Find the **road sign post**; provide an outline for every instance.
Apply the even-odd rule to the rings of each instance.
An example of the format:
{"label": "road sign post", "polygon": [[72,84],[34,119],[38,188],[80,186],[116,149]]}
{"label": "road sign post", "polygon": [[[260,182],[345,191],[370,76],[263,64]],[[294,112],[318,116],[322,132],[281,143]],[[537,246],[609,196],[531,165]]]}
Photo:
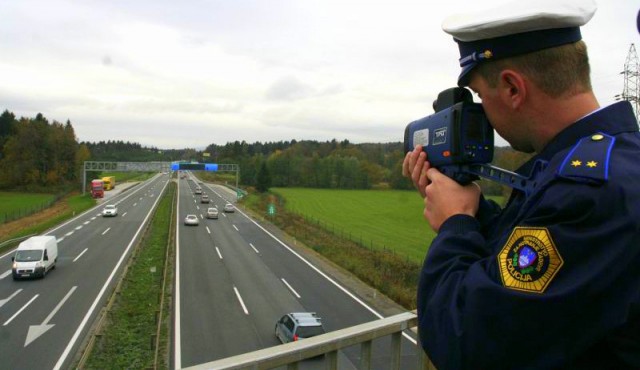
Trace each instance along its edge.
{"label": "road sign post", "polygon": [[267,210],[268,215],[272,217],[275,215],[276,211],[275,205],[272,203],[268,205]]}

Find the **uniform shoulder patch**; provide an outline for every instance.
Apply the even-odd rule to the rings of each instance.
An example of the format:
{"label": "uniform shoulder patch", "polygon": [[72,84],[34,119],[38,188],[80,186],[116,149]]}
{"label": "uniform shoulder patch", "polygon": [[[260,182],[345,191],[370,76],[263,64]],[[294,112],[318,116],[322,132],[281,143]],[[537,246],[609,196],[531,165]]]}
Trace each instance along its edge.
{"label": "uniform shoulder patch", "polygon": [[588,182],[602,183],[608,181],[610,155],[615,141],[615,137],[602,133],[598,133],[583,138],[578,141],[570,151],[563,161],[557,172],[558,177]]}
{"label": "uniform shoulder patch", "polygon": [[528,292],[543,293],[564,263],[547,228],[531,227],[516,227],[513,231],[497,257],[503,286],[512,289]]}

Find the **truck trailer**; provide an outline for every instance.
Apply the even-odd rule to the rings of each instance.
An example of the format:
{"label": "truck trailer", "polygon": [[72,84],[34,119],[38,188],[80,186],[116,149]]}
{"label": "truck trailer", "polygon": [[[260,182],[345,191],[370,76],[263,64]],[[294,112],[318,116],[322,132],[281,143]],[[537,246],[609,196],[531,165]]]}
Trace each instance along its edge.
{"label": "truck trailer", "polygon": [[114,189],[116,185],[115,177],[113,176],[109,176],[107,177],[103,177],[102,180],[104,183],[104,190],[108,191]]}

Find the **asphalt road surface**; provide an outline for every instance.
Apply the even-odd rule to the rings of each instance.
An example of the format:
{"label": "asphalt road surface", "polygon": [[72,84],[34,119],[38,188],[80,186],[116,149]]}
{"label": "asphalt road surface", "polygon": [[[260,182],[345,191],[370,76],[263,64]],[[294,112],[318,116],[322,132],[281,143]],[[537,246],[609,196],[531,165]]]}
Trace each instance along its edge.
{"label": "asphalt road surface", "polygon": [[115,283],[137,238],[141,235],[144,225],[150,217],[151,210],[156,206],[159,196],[169,181],[169,175],[156,175],[153,179],[119,193],[118,189],[108,192],[108,203],[118,205],[118,216],[106,218],[100,215],[103,205],[98,206],[47,232],[42,235],[54,235],[58,242],[58,265],[42,279],[14,281],[11,276],[11,252],[0,256],[0,369],[65,369],[70,367],[77,349],[112,290]]}
{"label": "asphalt road surface", "polygon": [[[351,292],[342,286],[238,209],[231,213],[222,212],[224,204],[235,200],[235,194],[222,186],[199,184],[194,177],[179,180],[179,196],[177,218],[177,250],[173,363],[175,369],[186,367],[281,344],[274,334],[276,320],[288,312],[315,312],[321,317],[326,331],[332,331],[378,319],[380,315]],[[386,338],[374,341],[373,356],[373,369],[389,369],[390,340]],[[339,355],[339,369],[352,369],[359,363],[360,347],[347,349]],[[415,345],[403,338],[402,369],[415,369]],[[187,214],[196,214],[200,220],[199,226],[186,226],[182,223]],[[211,199],[210,205],[202,203],[194,191],[198,184]],[[219,219],[205,219],[207,207],[217,207],[220,211]],[[304,361],[301,368],[322,368],[322,362],[317,360]]]}

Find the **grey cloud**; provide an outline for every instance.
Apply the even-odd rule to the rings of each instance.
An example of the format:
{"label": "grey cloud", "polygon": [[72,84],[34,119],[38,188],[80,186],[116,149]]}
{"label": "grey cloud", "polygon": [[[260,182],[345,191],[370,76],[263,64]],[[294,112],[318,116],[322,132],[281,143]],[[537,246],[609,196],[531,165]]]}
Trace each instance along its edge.
{"label": "grey cloud", "polygon": [[266,91],[266,97],[271,100],[296,100],[306,98],[314,94],[315,90],[310,86],[299,81],[296,77],[290,76],[285,76],[273,83]]}

